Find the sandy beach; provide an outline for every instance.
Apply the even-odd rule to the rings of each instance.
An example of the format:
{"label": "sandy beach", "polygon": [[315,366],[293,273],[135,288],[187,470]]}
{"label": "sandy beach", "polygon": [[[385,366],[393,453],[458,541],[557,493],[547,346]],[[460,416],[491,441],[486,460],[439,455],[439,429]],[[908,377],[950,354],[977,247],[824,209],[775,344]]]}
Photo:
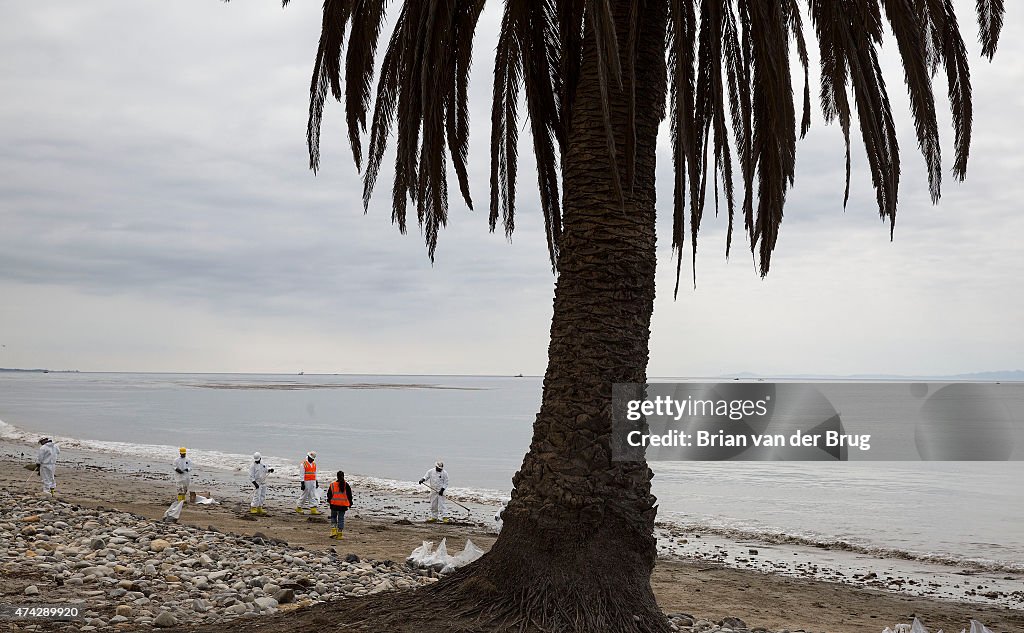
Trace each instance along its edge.
{"label": "sandy beach", "polygon": [[[740,618],[750,630],[788,631],[874,631],[919,617],[932,630],[960,631],[972,618],[982,621],[994,632],[1024,631],[1024,611],[1006,606],[937,599],[847,584],[728,567],[716,561],[661,557],[651,581],[659,604],[666,613],[691,615],[697,631],[701,620],[719,624],[724,618]],[[424,541],[447,539],[449,550],[460,550],[467,538],[486,551],[498,535],[485,517],[492,508],[475,506],[469,520],[456,525],[423,524],[425,499],[399,498],[392,494],[355,489],[356,505],[349,514],[343,542],[329,540],[327,519],[297,515],[290,500],[293,490],[279,490],[270,496],[268,517],[249,517],[247,498],[236,473],[214,472],[202,475],[195,487],[222,501],[216,505],[187,505],[177,526],[197,538],[252,538],[309,556],[342,561],[351,554],[365,565],[370,561],[395,561],[388,569],[399,569],[410,552]],[[134,524],[136,533],[159,530],[167,524],[158,523],[174,493],[163,465],[121,461],[115,456],[65,450],[57,474],[59,498],[101,517],[106,514]],[[9,541],[0,566],[2,602],[51,604],[77,596],[72,585],[57,586],[36,555],[28,555],[32,540]],[[5,492],[29,504],[49,503],[38,501],[37,481],[23,467],[33,447],[5,444],[0,464],[0,474]],[[102,592],[88,596],[100,621],[118,631],[149,627],[131,620],[109,623],[121,601]],[[31,624],[23,621],[0,623],[11,631]],[[9,507],[0,512],[0,523],[12,521]],[[431,580],[429,573],[421,578],[411,577],[409,586]],[[34,624],[45,629],[65,628],[70,624]],[[986,586],[965,574],[963,584]],[[1007,576],[1005,581],[1020,588],[1022,579]],[[24,595],[28,585],[36,586],[38,594]],[[295,601],[302,609],[316,601]]]}

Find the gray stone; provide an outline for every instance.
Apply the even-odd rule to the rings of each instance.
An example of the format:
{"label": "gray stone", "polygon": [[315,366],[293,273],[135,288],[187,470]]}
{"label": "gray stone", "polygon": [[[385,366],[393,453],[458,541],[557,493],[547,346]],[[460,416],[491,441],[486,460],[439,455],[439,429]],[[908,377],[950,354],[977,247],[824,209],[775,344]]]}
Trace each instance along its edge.
{"label": "gray stone", "polygon": [[719,624],[723,627],[731,629],[746,629],[747,627],[746,623],[742,620],[738,618],[732,617],[725,617]]}
{"label": "gray stone", "polygon": [[259,606],[260,609],[264,610],[273,608],[277,608],[278,602],[274,598],[268,597],[263,597],[255,599],[255,604]]}
{"label": "gray stone", "polygon": [[174,615],[167,611],[163,611],[153,619],[153,626],[164,628],[173,627],[177,625],[177,620]]}
{"label": "gray stone", "polygon": [[279,604],[287,604],[293,602],[295,598],[295,592],[291,589],[281,589],[274,594],[273,597]]}
{"label": "gray stone", "polygon": [[40,592],[36,585],[28,585],[24,590],[24,595],[38,595]]}

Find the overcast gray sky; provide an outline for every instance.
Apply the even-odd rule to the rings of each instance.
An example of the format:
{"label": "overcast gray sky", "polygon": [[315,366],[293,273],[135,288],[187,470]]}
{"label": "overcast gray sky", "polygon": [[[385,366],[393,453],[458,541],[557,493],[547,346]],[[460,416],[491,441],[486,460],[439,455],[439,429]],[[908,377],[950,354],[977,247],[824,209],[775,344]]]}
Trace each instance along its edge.
{"label": "overcast gray sky", "polygon": [[[0,49],[0,260],[0,366],[92,370],[397,373],[543,373],[553,289],[525,135],[516,233],[512,241],[486,231],[489,99],[500,2],[492,0],[480,24],[471,89],[471,189],[479,210],[470,213],[456,197],[432,267],[417,229],[402,237],[390,221],[390,172],[383,174],[368,215],[361,213],[359,180],[344,135],[342,106],[333,103],[326,115],[323,168],[316,178],[306,168],[305,128],[309,77],[319,30],[320,2],[297,2],[284,11],[277,2],[57,0],[46,2],[1,2]],[[887,57],[889,89],[898,112],[904,171],[894,243],[878,217],[862,150],[854,154],[853,192],[847,211],[842,210],[843,155],[839,129],[825,126],[816,106],[812,131],[799,147],[797,174],[770,275],[762,281],[740,239],[729,262],[724,259],[724,219],[707,219],[697,266],[698,284],[672,301],[673,269],[666,220],[660,223],[658,291],[652,337],[651,376],[712,376],[730,372],[944,374],[1019,367],[1024,340],[1023,178],[1024,12],[1011,5],[995,63],[980,59],[971,1],[956,1],[971,54],[975,101],[974,140],[967,183],[952,180],[948,105],[942,104],[945,179],[941,204],[931,207],[907,109],[901,70]],[[663,220],[672,214],[669,145],[659,146],[659,209]]]}

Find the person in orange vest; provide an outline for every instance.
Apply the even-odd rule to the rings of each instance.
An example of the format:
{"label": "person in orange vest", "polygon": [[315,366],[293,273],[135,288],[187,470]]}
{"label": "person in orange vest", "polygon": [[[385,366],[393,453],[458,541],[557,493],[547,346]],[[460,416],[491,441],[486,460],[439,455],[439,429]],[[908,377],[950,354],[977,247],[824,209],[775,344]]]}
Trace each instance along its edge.
{"label": "person in orange vest", "polygon": [[310,451],[307,455],[300,468],[301,484],[300,482],[301,493],[296,506],[296,512],[303,515],[303,509],[308,507],[311,514],[315,515],[320,513],[317,507],[319,500],[317,492],[318,484],[317,478],[316,451]]}
{"label": "person in orange vest", "polygon": [[336,480],[332,482],[327,492],[327,500],[331,510],[331,520],[332,528],[330,538],[342,540],[346,513],[353,502],[353,496],[351,488],[345,478],[343,471],[338,471]]}

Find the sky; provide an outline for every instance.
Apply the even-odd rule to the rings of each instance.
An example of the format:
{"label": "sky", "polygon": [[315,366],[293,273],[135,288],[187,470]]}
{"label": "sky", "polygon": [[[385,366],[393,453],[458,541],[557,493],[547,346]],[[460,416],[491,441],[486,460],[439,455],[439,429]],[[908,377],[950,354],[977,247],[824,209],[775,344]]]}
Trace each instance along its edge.
{"label": "sky", "polygon": [[[98,0],[4,1],[0,38],[0,257],[0,367],[119,371],[450,374],[542,374],[545,368],[553,289],[526,130],[522,135],[516,231],[511,240],[487,230],[490,91],[501,3],[491,0],[480,21],[470,88],[470,186],[477,212],[455,198],[432,265],[416,226],[403,236],[390,221],[390,171],[383,170],[367,214],[361,208],[361,183],[345,137],[343,108],[333,101],[326,111],[320,174],[308,171],[305,134],[309,79],[319,31],[320,3],[255,2]],[[653,376],[716,376],[743,371],[767,375],[872,373],[934,375],[1021,368],[1024,333],[1023,250],[1024,146],[1019,118],[1024,109],[1024,14],[1011,5],[995,62],[981,59],[971,1],[955,2],[971,56],[975,102],[973,142],[967,182],[951,178],[952,135],[946,101],[939,102],[944,161],[943,198],[931,206],[891,38],[883,59],[900,135],[903,168],[895,240],[877,214],[863,150],[854,147],[851,200],[843,211],[843,148],[839,128],[825,125],[815,103],[812,130],[798,146],[797,171],[769,276],[761,280],[740,238],[725,259],[725,220],[707,212],[692,287],[684,253],[684,283],[673,300],[674,266],[670,247],[671,167],[667,130],[661,132],[658,169],[659,265],[649,373]],[[941,74],[935,92],[946,93]]]}

